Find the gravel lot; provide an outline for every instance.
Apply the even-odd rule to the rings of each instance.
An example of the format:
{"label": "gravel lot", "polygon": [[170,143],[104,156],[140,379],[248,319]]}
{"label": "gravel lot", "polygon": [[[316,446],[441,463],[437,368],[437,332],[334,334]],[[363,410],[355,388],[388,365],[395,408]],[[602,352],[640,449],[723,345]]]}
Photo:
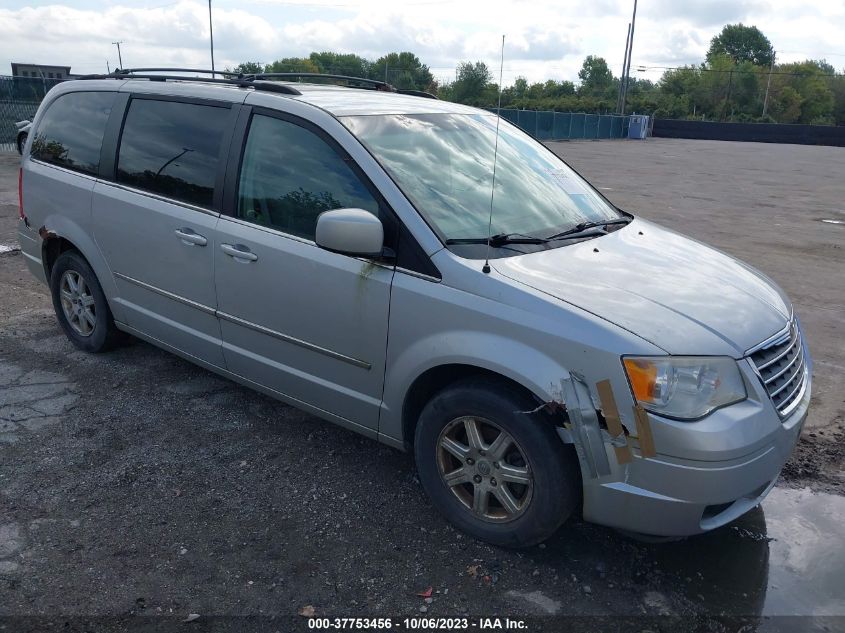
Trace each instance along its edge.
{"label": "gravel lot", "polygon": [[[99,357],[75,351],[57,327],[47,292],[30,277],[18,253],[0,254],[0,630],[38,629],[66,618],[115,617],[78,630],[117,630],[156,614],[180,619],[199,613],[193,631],[212,616],[293,616],[310,604],[318,615],[400,616],[499,615],[547,617],[531,625],[557,627],[551,616],[696,616],[705,630],[726,630],[724,616],[748,616],[752,628],[771,631],[777,615],[817,616],[792,630],[845,626],[845,508],[842,446],[845,434],[845,226],[820,220],[845,220],[842,193],[845,151],[835,148],[660,139],[647,141],[557,143],[550,145],[620,206],[721,248],[768,273],[792,296],[816,361],[813,406],[804,435],[779,484],[761,508],[711,534],[664,546],[633,543],[612,531],[572,520],[548,544],[518,552],[493,548],[457,534],[431,508],[416,479],[411,458],[228,382],[139,341]],[[0,245],[13,243],[17,209],[17,155],[0,155]],[[49,620],[9,620],[14,616],[41,616]],[[416,595],[433,587],[430,602]]]}

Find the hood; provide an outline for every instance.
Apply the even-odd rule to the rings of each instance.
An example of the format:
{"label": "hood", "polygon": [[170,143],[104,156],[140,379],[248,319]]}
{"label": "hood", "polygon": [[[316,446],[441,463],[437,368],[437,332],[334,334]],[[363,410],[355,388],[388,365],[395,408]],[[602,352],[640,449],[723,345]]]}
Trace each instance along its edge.
{"label": "hood", "polygon": [[546,251],[494,260],[491,264],[502,275],[592,313],[633,333],[674,355],[729,355],[739,358],[749,349],[785,327],[791,314],[790,303],[781,290],[767,277],[736,259],[691,239],[644,220],[637,219],[621,229],[604,236]]}

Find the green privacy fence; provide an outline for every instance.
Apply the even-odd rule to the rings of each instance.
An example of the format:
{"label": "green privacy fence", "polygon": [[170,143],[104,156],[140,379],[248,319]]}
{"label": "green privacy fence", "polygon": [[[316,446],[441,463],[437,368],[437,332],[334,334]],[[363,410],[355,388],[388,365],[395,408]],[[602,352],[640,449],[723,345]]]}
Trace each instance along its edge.
{"label": "green privacy fence", "polygon": [[630,116],[606,115],[544,111],[501,109],[501,117],[518,126],[539,140],[616,139],[627,137]]}
{"label": "green privacy fence", "polygon": [[17,134],[17,128],[15,122],[23,120],[32,120],[43,97],[49,90],[62,80],[45,78],[0,76],[0,151],[17,151],[15,143]]}

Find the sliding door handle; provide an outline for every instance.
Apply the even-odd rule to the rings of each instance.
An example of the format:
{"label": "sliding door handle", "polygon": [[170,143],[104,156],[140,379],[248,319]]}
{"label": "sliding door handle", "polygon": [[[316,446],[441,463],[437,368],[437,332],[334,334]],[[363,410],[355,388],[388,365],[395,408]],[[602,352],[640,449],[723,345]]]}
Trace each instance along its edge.
{"label": "sliding door handle", "polygon": [[207,246],[207,239],[189,228],[181,228],[174,231],[174,232],[178,239],[184,244],[190,246]]}

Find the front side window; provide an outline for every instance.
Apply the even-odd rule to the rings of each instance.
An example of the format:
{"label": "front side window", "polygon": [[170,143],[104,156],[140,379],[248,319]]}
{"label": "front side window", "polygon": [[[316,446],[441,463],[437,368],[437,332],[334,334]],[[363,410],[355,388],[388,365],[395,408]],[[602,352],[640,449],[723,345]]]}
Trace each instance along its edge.
{"label": "front side window", "polygon": [[243,158],[238,193],[238,214],[241,218],[307,239],[315,239],[317,216],[324,211],[341,208],[361,208],[378,216],[378,203],[346,162],[328,143],[313,132],[292,122],[257,114],[252,119]]}
{"label": "front side window", "polygon": [[98,173],[100,154],[105,129],[117,92],[100,92],[79,92],[69,93],[59,97],[50,105],[40,121],[32,141],[31,156],[35,159],[91,175]]}
{"label": "front side window", "polygon": [[491,234],[519,234],[535,237],[547,237],[585,222],[618,219],[622,216],[567,165],[538,142],[502,119],[499,128],[498,149],[496,150],[496,116],[481,114],[426,114],[422,115],[384,115],[343,117],[342,121],[374,155],[430,224],[434,226],[444,240],[486,238],[490,221],[494,151],[497,155]]}
{"label": "front side window", "polygon": [[159,101],[148,99],[132,99],[121,138],[117,168],[117,182],[209,209],[212,205],[221,139],[230,113],[228,108],[168,101]]}

